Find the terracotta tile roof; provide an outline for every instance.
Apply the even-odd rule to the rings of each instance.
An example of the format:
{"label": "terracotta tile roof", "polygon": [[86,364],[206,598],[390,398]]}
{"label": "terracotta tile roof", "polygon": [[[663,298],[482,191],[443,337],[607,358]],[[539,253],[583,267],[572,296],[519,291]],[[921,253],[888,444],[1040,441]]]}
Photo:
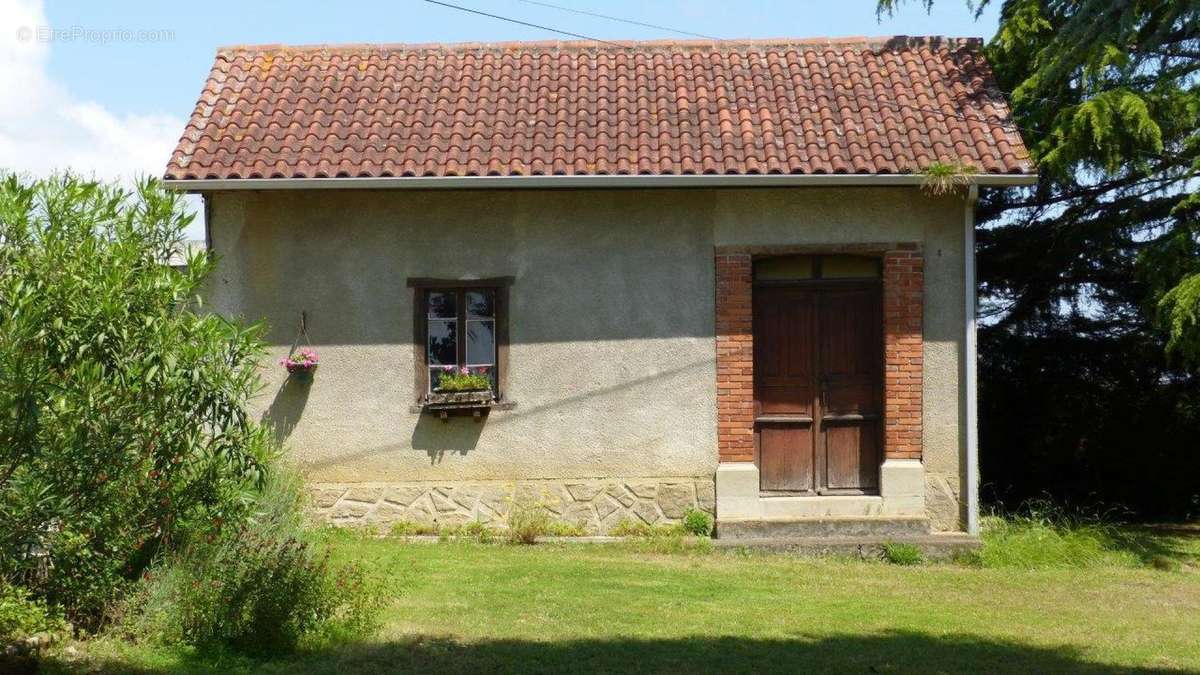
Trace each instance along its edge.
{"label": "terracotta tile roof", "polygon": [[624,48],[580,42],[433,45],[239,46],[222,48],[165,174],[168,179],[286,178],[437,176],[910,173],[939,160],[962,160],[987,173],[1033,173],[1033,165],[975,40],[899,37],[880,39],[638,42]]}

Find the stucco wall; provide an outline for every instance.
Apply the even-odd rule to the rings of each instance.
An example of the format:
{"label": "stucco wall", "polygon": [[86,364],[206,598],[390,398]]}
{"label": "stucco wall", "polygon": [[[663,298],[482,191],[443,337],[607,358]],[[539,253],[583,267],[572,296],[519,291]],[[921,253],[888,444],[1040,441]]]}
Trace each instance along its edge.
{"label": "stucco wall", "polygon": [[[372,482],[570,478],[711,476],[716,467],[713,250],[715,246],[922,241],[926,258],[924,429],[926,467],[930,478],[958,491],[961,448],[959,382],[962,315],[962,200],[932,199],[911,188],[762,189],[756,190],[379,192],[351,191],[220,193],[210,195],[212,247],[223,257],[209,294],[210,306],[221,313],[269,323],[272,352],[256,407],[286,441],[290,453],[316,482]],[[512,275],[508,398],[518,403],[513,411],[494,411],[483,424],[460,418],[445,423],[413,412],[412,291],[405,286],[407,277],[468,278]],[[290,384],[274,363],[293,342],[301,310],[307,310],[310,337],[323,362],[310,388]],[[957,505],[949,502],[934,519],[953,520]]]}

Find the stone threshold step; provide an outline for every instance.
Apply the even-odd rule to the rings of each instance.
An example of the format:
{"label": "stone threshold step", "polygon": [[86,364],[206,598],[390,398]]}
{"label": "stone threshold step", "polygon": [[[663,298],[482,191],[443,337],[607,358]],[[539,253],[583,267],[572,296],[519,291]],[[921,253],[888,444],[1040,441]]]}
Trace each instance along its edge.
{"label": "stone threshold step", "polygon": [[715,527],[717,539],[736,540],[740,541],[762,539],[819,537],[864,537],[883,541],[901,537],[921,536],[930,534],[929,520],[923,517],[819,517],[807,518],[717,519]]}
{"label": "stone threshold step", "polygon": [[914,536],[903,536],[886,539],[875,537],[787,537],[737,540],[723,539],[714,540],[714,547],[722,549],[746,549],[809,556],[847,556],[865,559],[876,559],[882,557],[885,544],[904,543],[919,547],[927,560],[943,560],[978,550],[981,545],[980,538],[960,533],[940,533]]}

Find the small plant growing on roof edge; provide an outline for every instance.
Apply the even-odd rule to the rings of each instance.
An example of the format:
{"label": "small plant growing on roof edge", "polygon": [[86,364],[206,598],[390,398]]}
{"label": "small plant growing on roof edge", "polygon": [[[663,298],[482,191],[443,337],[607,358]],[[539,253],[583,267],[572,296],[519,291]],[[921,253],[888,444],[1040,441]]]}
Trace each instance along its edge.
{"label": "small plant growing on roof edge", "polygon": [[488,367],[478,367],[474,368],[447,366],[439,377],[435,391],[440,393],[489,391],[491,387],[491,381],[488,375]]}
{"label": "small plant growing on roof edge", "polygon": [[300,382],[307,382],[311,381],[313,373],[319,365],[319,356],[313,349],[303,348],[281,359],[280,364],[285,367],[290,376]]}
{"label": "small plant growing on roof edge", "polygon": [[975,166],[960,160],[952,161],[935,161],[920,171],[924,178],[921,186],[922,190],[929,194],[938,196],[950,193],[969,184],[972,176],[979,172]]}

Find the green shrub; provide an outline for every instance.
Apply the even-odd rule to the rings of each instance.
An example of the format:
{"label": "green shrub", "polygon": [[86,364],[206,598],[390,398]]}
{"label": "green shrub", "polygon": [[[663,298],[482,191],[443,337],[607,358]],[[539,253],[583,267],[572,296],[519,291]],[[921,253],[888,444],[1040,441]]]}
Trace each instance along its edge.
{"label": "green shrub", "polygon": [[4,652],[5,647],[39,633],[61,635],[67,631],[67,625],[56,609],[46,605],[44,601],[33,598],[27,590],[0,581],[0,653]]}
{"label": "green shrub", "polygon": [[64,609],[70,621],[92,628],[165,545],[181,544],[226,524],[241,522],[272,450],[265,433],[248,418],[244,404],[258,386],[259,328],[242,328],[213,314],[195,312],[197,294],[215,262],[205,253],[190,254],[185,269],[169,267],[165,261],[182,250],[182,233],[190,220],[178,196],[148,179],[134,193],[64,175],[27,185],[12,175],[0,177],[0,411],[0,534],[0,579],[25,587],[35,596]]}
{"label": "green shrub", "polygon": [[682,520],[682,526],[685,531],[696,536],[705,537],[711,536],[713,525],[713,520],[710,514],[696,509],[689,509],[685,514]]}
{"label": "green shrub", "polygon": [[536,543],[538,537],[544,536],[550,531],[553,521],[550,513],[541,501],[514,501],[507,516],[508,537],[509,543],[524,544],[528,545]]}
{"label": "green shrub", "polygon": [[180,642],[202,646],[222,646],[245,651],[269,651],[294,648],[303,638],[340,634],[361,638],[375,625],[374,594],[363,569],[353,564],[335,567],[303,527],[297,478],[286,474],[281,478],[273,477],[254,518],[238,528],[230,528],[208,541],[198,541],[172,555],[148,572],[130,608],[125,625],[136,636],[167,643]]}

